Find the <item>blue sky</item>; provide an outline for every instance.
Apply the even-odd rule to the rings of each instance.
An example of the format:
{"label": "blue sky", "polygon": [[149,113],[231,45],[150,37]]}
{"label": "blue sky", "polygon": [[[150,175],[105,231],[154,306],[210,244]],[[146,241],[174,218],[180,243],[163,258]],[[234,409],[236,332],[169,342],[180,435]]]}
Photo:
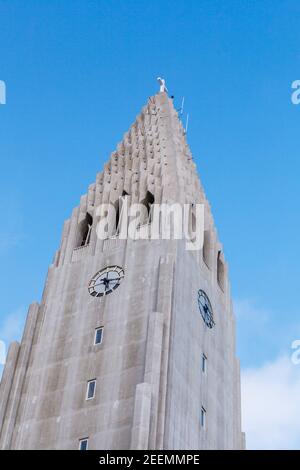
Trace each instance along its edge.
{"label": "blue sky", "polygon": [[[0,77],[7,85],[7,105],[0,105],[0,208],[1,212],[0,249],[0,340],[9,341],[20,334],[26,309],[30,302],[40,299],[47,268],[59,243],[62,224],[103,165],[150,95],[157,92],[156,76],[164,76],[178,108],[183,95],[190,116],[188,140],[212,209],[229,265],[238,326],[238,352],[246,378],[252,373],[261,374],[265,367],[282,367],[291,354],[291,342],[300,337],[300,325],[298,304],[300,269],[298,250],[299,236],[299,138],[300,106],[291,104],[291,83],[300,77],[300,2],[291,0],[225,0],[152,1],[52,0],[0,0]],[[300,365],[290,370],[289,380],[300,381]]]}

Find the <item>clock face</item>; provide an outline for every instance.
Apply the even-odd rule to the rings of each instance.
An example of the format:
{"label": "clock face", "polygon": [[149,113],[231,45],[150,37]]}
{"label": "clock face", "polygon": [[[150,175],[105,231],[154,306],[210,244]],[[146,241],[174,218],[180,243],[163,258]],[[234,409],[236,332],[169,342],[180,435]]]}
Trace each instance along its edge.
{"label": "clock face", "polygon": [[106,295],[112,292],[119,286],[124,277],[124,271],[121,267],[117,266],[109,266],[96,273],[95,275],[91,280],[88,287],[88,291],[92,296],[99,297]]}
{"label": "clock face", "polygon": [[215,324],[213,317],[213,313],[211,304],[209,299],[205,292],[203,290],[199,290],[198,293],[198,304],[201,315],[206,325],[210,328],[212,328]]}

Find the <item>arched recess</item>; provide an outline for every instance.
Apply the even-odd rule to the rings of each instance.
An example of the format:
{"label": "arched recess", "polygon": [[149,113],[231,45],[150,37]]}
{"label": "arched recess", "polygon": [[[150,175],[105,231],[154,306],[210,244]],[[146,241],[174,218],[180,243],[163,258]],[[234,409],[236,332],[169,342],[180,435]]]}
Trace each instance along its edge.
{"label": "arched recess", "polygon": [[203,260],[207,266],[207,267],[211,268],[211,234],[210,230],[206,230],[205,229],[204,234],[202,256],[203,254]]}
{"label": "arched recess", "polygon": [[141,202],[146,208],[147,210],[147,219],[141,221],[141,225],[148,223],[151,223],[152,219],[152,207],[154,203],[155,199],[153,194],[149,191],[147,191],[146,196]]}
{"label": "arched recess", "polygon": [[79,224],[79,237],[77,245],[77,247],[87,246],[88,245],[90,241],[91,233],[93,222],[93,217],[87,212],[85,217]]}
{"label": "arched recess", "polygon": [[122,208],[124,200],[129,194],[124,190],[123,189],[122,196],[118,198],[114,205],[115,207],[115,228],[114,232],[116,235],[119,234],[120,230],[120,228],[119,226],[122,213]]}
{"label": "arched recess", "polygon": [[195,235],[197,227],[196,222],[195,205],[196,204],[192,203],[189,210],[189,235],[191,240],[194,241],[195,241]]}
{"label": "arched recess", "polygon": [[221,250],[218,251],[217,266],[217,281],[220,287],[224,292],[225,289],[225,265],[223,260],[223,256]]}

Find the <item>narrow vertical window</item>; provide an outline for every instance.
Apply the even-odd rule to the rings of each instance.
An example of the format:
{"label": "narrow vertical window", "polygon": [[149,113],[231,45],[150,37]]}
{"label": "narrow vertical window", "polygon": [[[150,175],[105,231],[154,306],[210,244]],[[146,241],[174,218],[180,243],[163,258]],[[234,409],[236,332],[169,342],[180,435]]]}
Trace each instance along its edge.
{"label": "narrow vertical window", "polygon": [[207,366],[207,358],[205,354],[203,352],[202,357],[202,371],[205,375],[206,372]]}
{"label": "narrow vertical window", "polygon": [[140,202],[146,207],[147,211],[147,219],[145,219],[141,221],[141,225],[149,223],[151,223],[152,219],[152,215],[153,205],[155,200],[153,195],[151,192],[147,191],[145,199],[142,201]]}
{"label": "narrow vertical window", "polygon": [[89,400],[94,398],[96,389],[96,379],[95,379],[88,381],[87,385],[86,400]]}
{"label": "narrow vertical window", "polygon": [[223,256],[221,251],[218,252],[217,265],[217,280],[220,287],[224,292],[225,286],[225,268],[223,260]]}
{"label": "narrow vertical window", "polygon": [[126,199],[129,195],[125,190],[122,193],[122,194],[115,203],[115,213],[116,217],[115,224],[115,235],[118,235],[120,232],[120,227],[122,223],[122,215],[124,210],[123,210]]}
{"label": "narrow vertical window", "polygon": [[205,428],[206,422],[206,411],[204,407],[202,405],[201,409],[201,413],[200,417],[201,427],[204,428]]}
{"label": "narrow vertical window", "polygon": [[88,213],[87,213],[85,218],[79,225],[79,242],[76,246],[86,246],[88,245],[90,241],[91,233],[93,222],[93,217]]}
{"label": "narrow vertical window", "polygon": [[103,327],[99,327],[95,329],[94,345],[97,345],[102,343],[103,337]]}
{"label": "narrow vertical window", "polygon": [[79,450],[88,450],[88,438],[84,438],[79,440]]}
{"label": "narrow vertical window", "polygon": [[206,265],[210,268],[210,258],[211,240],[210,230],[205,230],[204,233],[203,249],[202,253],[203,255],[203,259]]}

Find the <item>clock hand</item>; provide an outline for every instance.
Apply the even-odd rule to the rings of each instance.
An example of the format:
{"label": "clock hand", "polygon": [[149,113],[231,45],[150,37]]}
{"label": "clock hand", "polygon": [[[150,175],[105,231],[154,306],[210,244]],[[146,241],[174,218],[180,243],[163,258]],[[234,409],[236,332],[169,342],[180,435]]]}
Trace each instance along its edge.
{"label": "clock hand", "polygon": [[108,279],[110,278],[105,278],[100,280],[98,280],[100,281],[93,286],[95,286],[101,284],[107,284],[105,283],[113,281],[117,281],[120,279],[118,278],[114,278]]}
{"label": "clock hand", "polygon": [[109,279],[108,278],[104,279],[105,292],[109,287],[111,282],[115,282],[118,280],[116,279]]}
{"label": "clock hand", "polygon": [[104,282],[103,280],[102,280],[98,281],[100,282],[93,284],[95,285],[91,287],[94,287],[98,286],[105,283]]}

